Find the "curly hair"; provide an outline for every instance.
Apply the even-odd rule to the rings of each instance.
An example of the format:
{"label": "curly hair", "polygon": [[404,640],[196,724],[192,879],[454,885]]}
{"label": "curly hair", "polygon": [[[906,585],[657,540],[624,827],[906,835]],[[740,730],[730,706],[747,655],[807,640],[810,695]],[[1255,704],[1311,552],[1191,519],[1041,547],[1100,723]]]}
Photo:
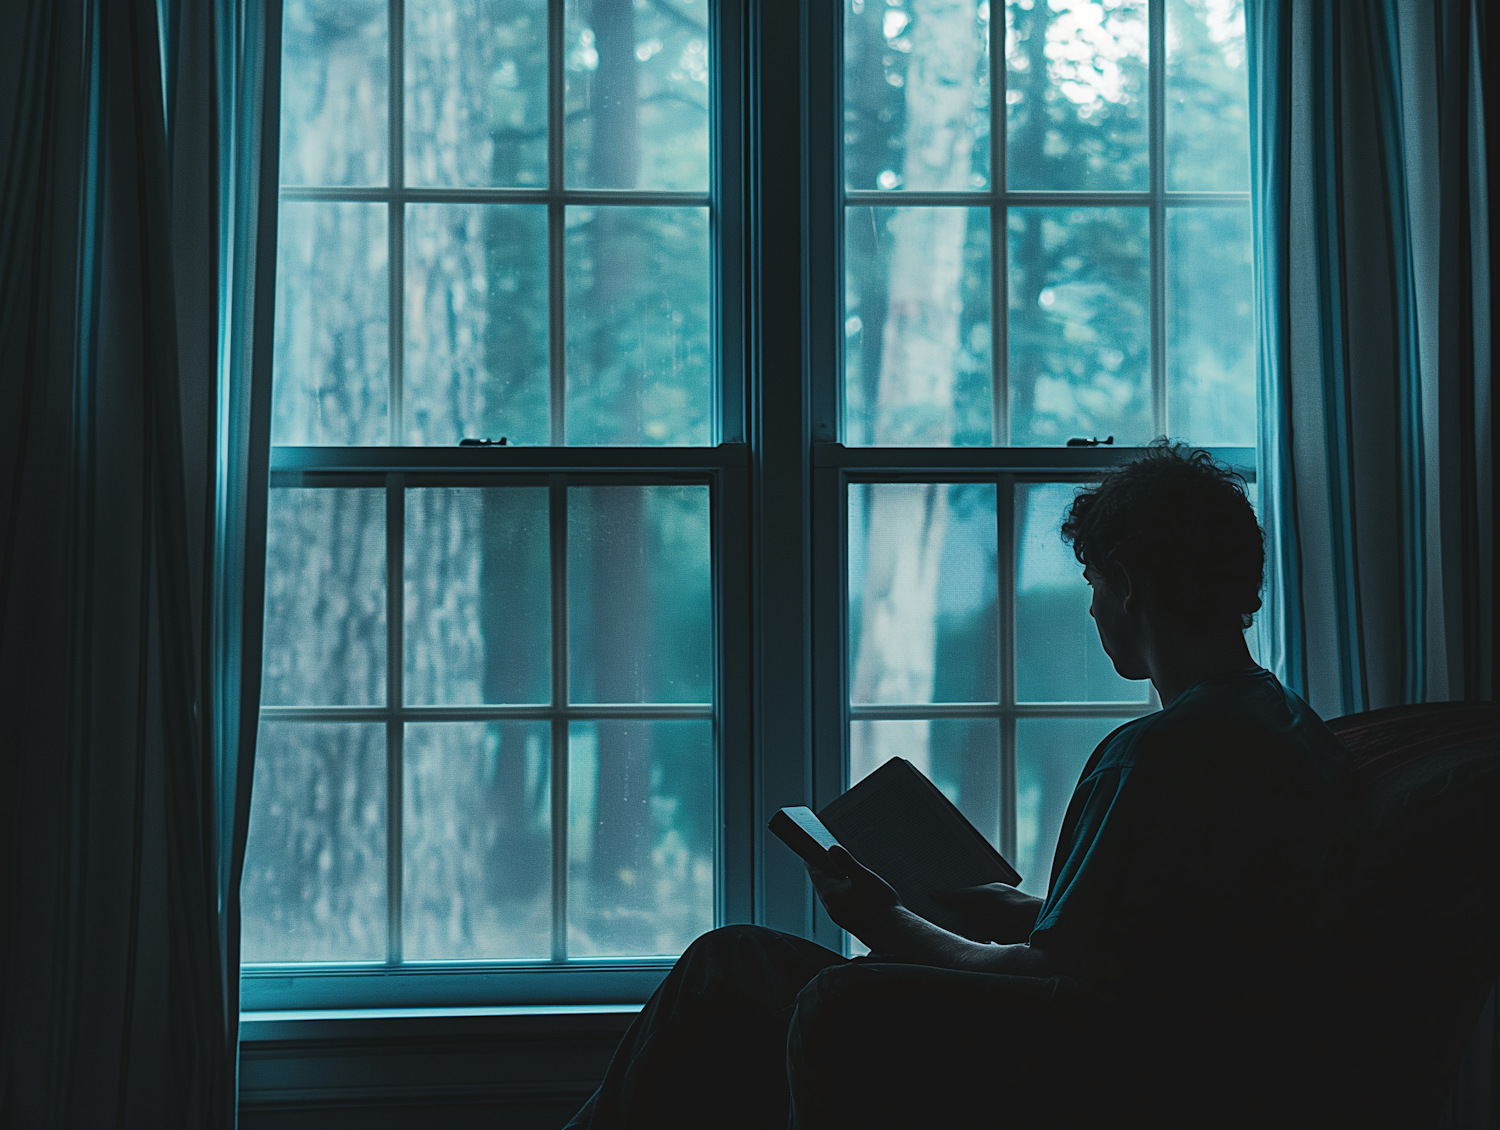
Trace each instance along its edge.
{"label": "curly hair", "polygon": [[1060,528],[1064,540],[1071,542],[1076,559],[1113,583],[1119,579],[1122,564],[1154,590],[1165,613],[1179,622],[1205,628],[1235,624],[1248,629],[1261,602],[1264,561],[1264,538],[1246,494],[1244,478],[1205,451],[1158,439],[1146,455],[1109,473],[1097,486],[1077,493]]}

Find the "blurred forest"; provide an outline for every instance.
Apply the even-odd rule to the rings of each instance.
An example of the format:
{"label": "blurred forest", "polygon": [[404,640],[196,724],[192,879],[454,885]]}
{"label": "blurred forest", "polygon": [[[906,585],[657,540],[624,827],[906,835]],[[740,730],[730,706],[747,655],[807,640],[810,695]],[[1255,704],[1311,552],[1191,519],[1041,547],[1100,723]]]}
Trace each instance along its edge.
{"label": "blurred forest", "polygon": [[[549,404],[547,206],[527,203],[410,202],[395,223],[405,237],[392,257],[387,203],[296,199],[281,204],[273,436],[274,444],[453,444],[465,436],[506,436],[511,443],[698,444],[709,442],[709,231],[707,207],[568,206],[563,217],[566,403]],[[552,955],[551,759],[569,759],[567,952],[572,956],[677,952],[713,921],[714,770],[711,722],[648,720],[571,722],[560,750],[546,721],[410,722],[403,729],[402,950],[405,960],[546,959]],[[268,549],[264,705],[355,706],[385,703],[388,661],[399,664],[406,705],[546,704],[552,699],[549,510],[545,487],[415,487],[405,491],[402,657],[387,657],[384,492],[340,487],[273,490]],[[380,722],[272,721],[261,727],[245,885],[245,961],[380,960],[386,958],[386,727]],[[708,488],[616,486],[568,489],[568,699],[575,703],[711,703],[712,691]],[[708,191],[707,0],[596,0],[565,5],[565,182],[569,188]],[[546,0],[407,0],[402,178],[409,189],[547,186]],[[285,5],[282,176],[284,186],[357,187],[389,183],[388,14],[382,1],[292,0]],[[401,318],[402,379],[391,381],[389,317]],[[389,298],[391,263],[403,263],[396,311]]]}
{"label": "blurred forest", "polygon": [[[983,191],[991,185],[990,95],[1004,66],[1005,175],[1011,188],[1146,188],[1146,5],[1128,0],[1018,0],[992,12],[989,0],[845,0],[845,162],[847,187],[890,192],[890,206],[848,208],[846,237],[846,441],[903,445],[1059,443],[1075,433],[1150,439],[1148,227],[1144,208],[901,207],[903,190]],[[711,443],[710,212],[701,206],[569,205],[562,212],[560,288],[551,288],[547,205],[537,203],[336,201],[289,192],[279,214],[273,437],[275,445],[451,445],[468,435],[528,444],[678,445]],[[550,518],[545,486],[413,487],[405,492],[402,655],[387,656],[385,496],[372,485],[273,489],[268,548],[264,705],[309,707],[385,706],[394,663],[406,705],[546,704],[553,698],[552,650],[566,642],[571,703],[710,703],[712,690],[709,519],[706,487],[577,487],[567,490],[567,641],[552,640]],[[552,955],[552,758],[568,758],[568,955],[675,953],[712,924],[715,808],[711,723],[646,719],[572,722],[561,750],[547,721],[422,721],[402,730],[402,953],[406,960],[544,959]],[[1070,487],[1033,487],[1015,500],[1017,531],[998,538],[994,488],[895,485],[850,491],[852,696],[861,704],[993,699],[1000,670],[1015,666],[1023,699],[1140,701],[1099,662],[1072,560],[1054,533]],[[400,161],[391,159],[388,14],[384,0],[286,0],[281,181],[292,188],[482,189],[548,187],[546,0],[406,0]],[[260,735],[243,901],[246,962],[387,958],[387,727],[381,720],[268,720]],[[568,188],[709,192],[708,0],[565,0],[563,182]],[[1248,224],[1243,207],[1176,207],[1167,214],[1167,429],[1199,443],[1253,443]],[[1235,0],[1168,0],[1168,189],[1244,190],[1248,173],[1242,16]],[[922,765],[992,835],[998,820],[998,728],[984,721],[856,723],[851,776],[898,752]],[[1037,882],[1081,756],[1117,719],[1036,719],[1019,723],[1018,867]],[[996,546],[1017,544],[1017,656],[1001,658],[994,632]],[[550,398],[549,293],[563,296],[563,403]],[[1008,433],[996,435],[991,376],[1003,340]],[[1003,223],[1007,262],[991,263],[994,225]]]}
{"label": "blurred forest", "polygon": [[[981,0],[845,0],[845,176],[848,189],[889,193],[890,204],[848,206],[845,251],[845,432],[849,443],[912,445],[1060,444],[1073,436],[1113,436],[1118,444],[1144,444],[1159,430],[1199,444],[1254,445],[1255,427],[1248,208],[1242,203],[1167,208],[1165,420],[1154,420],[1151,386],[1150,223],[1147,207],[967,206],[903,207],[900,196],[910,190],[982,193],[993,188],[992,75],[1003,65],[1005,179],[1010,190],[1144,191],[1149,188],[1148,41],[1145,0],[1012,0],[1001,8]],[[893,484],[853,488],[850,499],[850,644],[855,705],[998,700],[1000,676],[1014,677],[1017,700],[1145,703],[1144,688],[1117,679],[1094,638],[1078,567],[1056,533],[1073,488],[1061,484],[1020,490],[1013,501],[1017,527],[998,538],[993,487]],[[1242,6],[1232,0],[1167,0],[1165,187],[1170,191],[1248,191],[1248,118]],[[899,754],[926,770],[986,833],[998,837],[998,725],[988,721],[918,720],[860,722],[851,727],[850,779]],[[1028,883],[1042,882],[1068,793],[1093,743],[1129,715],[1114,719],[1024,719],[1017,724],[1017,846]],[[1015,654],[999,657],[992,572],[999,545],[1015,548]],[[997,420],[993,379],[997,338],[1005,343],[1003,404]],[[994,34],[1003,35],[1003,62],[989,57]],[[1005,319],[1003,338],[994,332],[997,306]]]}

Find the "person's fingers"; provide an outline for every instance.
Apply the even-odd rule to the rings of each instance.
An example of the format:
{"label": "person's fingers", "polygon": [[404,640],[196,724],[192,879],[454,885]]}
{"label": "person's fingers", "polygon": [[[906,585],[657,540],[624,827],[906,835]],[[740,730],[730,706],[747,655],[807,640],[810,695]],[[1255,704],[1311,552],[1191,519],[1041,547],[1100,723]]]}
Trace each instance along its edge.
{"label": "person's fingers", "polygon": [[827,850],[832,864],[843,869],[843,874],[850,882],[863,889],[869,889],[874,886],[883,886],[885,882],[856,859],[841,845],[835,844]]}
{"label": "person's fingers", "polygon": [[[826,865],[822,865],[811,861],[806,861],[810,873],[819,872],[827,876],[832,880],[846,880],[849,876],[848,870],[841,866],[841,861],[832,855],[833,849],[829,849],[826,853],[828,857]],[[843,852],[845,858],[852,859],[847,852]],[[837,850],[843,851],[842,847]]]}

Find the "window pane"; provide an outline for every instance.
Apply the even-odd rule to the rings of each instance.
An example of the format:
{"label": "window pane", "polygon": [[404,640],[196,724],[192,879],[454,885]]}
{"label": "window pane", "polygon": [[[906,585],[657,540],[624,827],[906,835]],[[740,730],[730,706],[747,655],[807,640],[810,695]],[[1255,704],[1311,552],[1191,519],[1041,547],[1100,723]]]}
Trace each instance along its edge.
{"label": "window pane", "polygon": [[1016,608],[1016,691],[1018,700],[1088,702],[1106,701],[1147,702],[1148,683],[1123,680],[1117,673],[1099,641],[1095,624],[1089,613],[1091,591],[1070,546],[1063,541],[1058,530],[1078,487],[1069,482],[1017,487],[1018,542]]}
{"label": "window pane", "polygon": [[709,703],[712,696],[712,637],[708,486],[605,486],[568,489],[568,601],[570,697],[572,702],[624,703],[636,702]]}
{"label": "window pane", "polygon": [[918,0],[845,0],[844,37],[844,132],[846,185],[851,189],[964,190],[989,186],[989,1],[965,0],[948,4],[923,4]]}
{"label": "window pane", "polygon": [[464,437],[506,439],[517,444],[549,443],[548,304],[547,218],[545,205],[411,204],[407,206],[404,412],[406,444],[455,445]]}
{"label": "window pane", "polygon": [[1256,445],[1257,433],[1250,223],[1245,208],[1172,208],[1167,210],[1167,381],[1167,408],[1169,433],[1200,445]]}
{"label": "window pane", "polygon": [[714,923],[714,831],[716,823],[712,722],[704,721],[608,721],[571,724],[569,732],[569,834],[568,950],[570,957],[677,954]]}
{"label": "window pane", "polygon": [[431,488],[407,490],[405,557],[405,696],[407,703],[436,705],[543,703],[550,699],[550,597],[548,492],[545,487]]}
{"label": "window pane", "polygon": [[1013,864],[1023,877],[1021,891],[1042,898],[1047,893],[1056,845],[1069,802],[1087,759],[1100,741],[1128,719],[1120,718],[1017,719],[1017,852]]}
{"label": "window pane", "polygon": [[567,209],[567,440],[573,444],[632,445],[694,445],[710,443],[709,236],[707,209],[614,207]]}
{"label": "window pane", "polygon": [[1144,208],[1012,208],[1009,212],[1009,384],[1012,444],[1061,444],[1073,436],[1114,436],[1116,444],[1143,444],[1153,438],[1150,369],[1148,216]]}
{"label": "window pane", "polygon": [[846,443],[858,444],[938,446],[992,443],[991,257],[988,209],[851,207],[846,214],[845,276],[846,280],[845,375]]}
{"label": "window pane", "polygon": [[1145,190],[1148,186],[1148,77],[1147,4],[1142,0],[1006,0],[1007,181],[1011,189],[1094,190]]}
{"label": "window pane", "polygon": [[551,846],[549,726],[544,721],[407,724],[404,743],[403,906],[405,958],[409,960],[547,959],[551,952]]}
{"label": "window pane", "polygon": [[282,184],[318,186],[369,186],[387,183],[389,46],[387,8],[383,0],[287,0],[284,8],[282,49],[280,177]]}
{"label": "window pane", "polygon": [[268,503],[263,665],[261,699],[265,705],[363,705],[384,703],[386,683],[386,554],[384,492],[378,489],[278,488],[270,490]]}
{"label": "window pane", "polygon": [[388,249],[386,205],[377,203],[282,202],[279,211],[275,329],[272,442],[279,445],[376,445],[388,442]]}
{"label": "window pane", "polygon": [[545,186],[547,179],[547,0],[406,0],[405,176],[407,185],[446,187],[489,186]]}
{"label": "window pane", "polygon": [[879,760],[865,756],[850,765],[851,786],[895,755],[905,757],[925,773],[997,849],[999,844],[1000,798],[1000,759],[998,722],[990,719],[968,720],[851,721],[851,747],[866,751],[879,751]]}
{"label": "window pane", "polygon": [[1166,100],[1167,188],[1173,190],[1216,190],[1249,191],[1248,79],[1247,75],[1244,12],[1241,0],[1167,0],[1166,51]]}
{"label": "window pane", "polygon": [[[849,491],[849,617],[852,703],[860,704],[917,704],[938,701],[995,701],[997,697],[996,540],[995,487],[991,484],[851,484]],[[857,742],[851,772],[861,776],[889,756],[864,752]],[[914,749],[901,754],[918,763],[926,754]]]}
{"label": "window pane", "polygon": [[386,803],[385,735],[383,725],[366,723],[268,723],[261,724],[256,751],[245,869],[241,888],[243,961],[248,963],[306,961],[377,961],[385,959],[387,930]]}
{"label": "window pane", "polygon": [[708,0],[672,0],[672,4],[646,4],[636,0],[567,0],[565,38],[567,182],[570,187],[707,191],[709,184],[709,103]]}

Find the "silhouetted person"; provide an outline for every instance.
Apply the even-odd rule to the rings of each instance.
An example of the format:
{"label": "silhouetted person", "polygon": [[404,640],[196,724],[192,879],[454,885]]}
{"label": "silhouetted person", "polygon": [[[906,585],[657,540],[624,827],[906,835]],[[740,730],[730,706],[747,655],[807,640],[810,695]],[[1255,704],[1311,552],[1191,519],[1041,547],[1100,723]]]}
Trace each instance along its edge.
{"label": "silhouetted person", "polygon": [[836,846],[826,868],[808,868],[814,887],[833,920],[871,948],[870,958],[851,961],[804,939],[753,926],[730,926],[702,936],[684,954],[623,1039],[600,1088],[570,1127],[785,1127],[822,1127],[1113,1124],[1137,1120],[1204,1125],[1296,1120],[1280,1103],[1302,1071],[1316,1072],[1301,1011],[1317,965],[1300,876],[1328,824],[1344,749],[1310,709],[1253,661],[1242,635],[1262,601],[1263,539],[1239,478],[1202,451],[1161,444],[1076,497],[1062,527],[1094,592],[1090,612],[1114,668],[1126,679],[1150,679],[1164,708],[1116,729],[1095,749],[1080,777],[1059,836],[1046,900],[998,884],[946,894],[983,927],[977,939],[957,936],[907,911],[891,887]]}

